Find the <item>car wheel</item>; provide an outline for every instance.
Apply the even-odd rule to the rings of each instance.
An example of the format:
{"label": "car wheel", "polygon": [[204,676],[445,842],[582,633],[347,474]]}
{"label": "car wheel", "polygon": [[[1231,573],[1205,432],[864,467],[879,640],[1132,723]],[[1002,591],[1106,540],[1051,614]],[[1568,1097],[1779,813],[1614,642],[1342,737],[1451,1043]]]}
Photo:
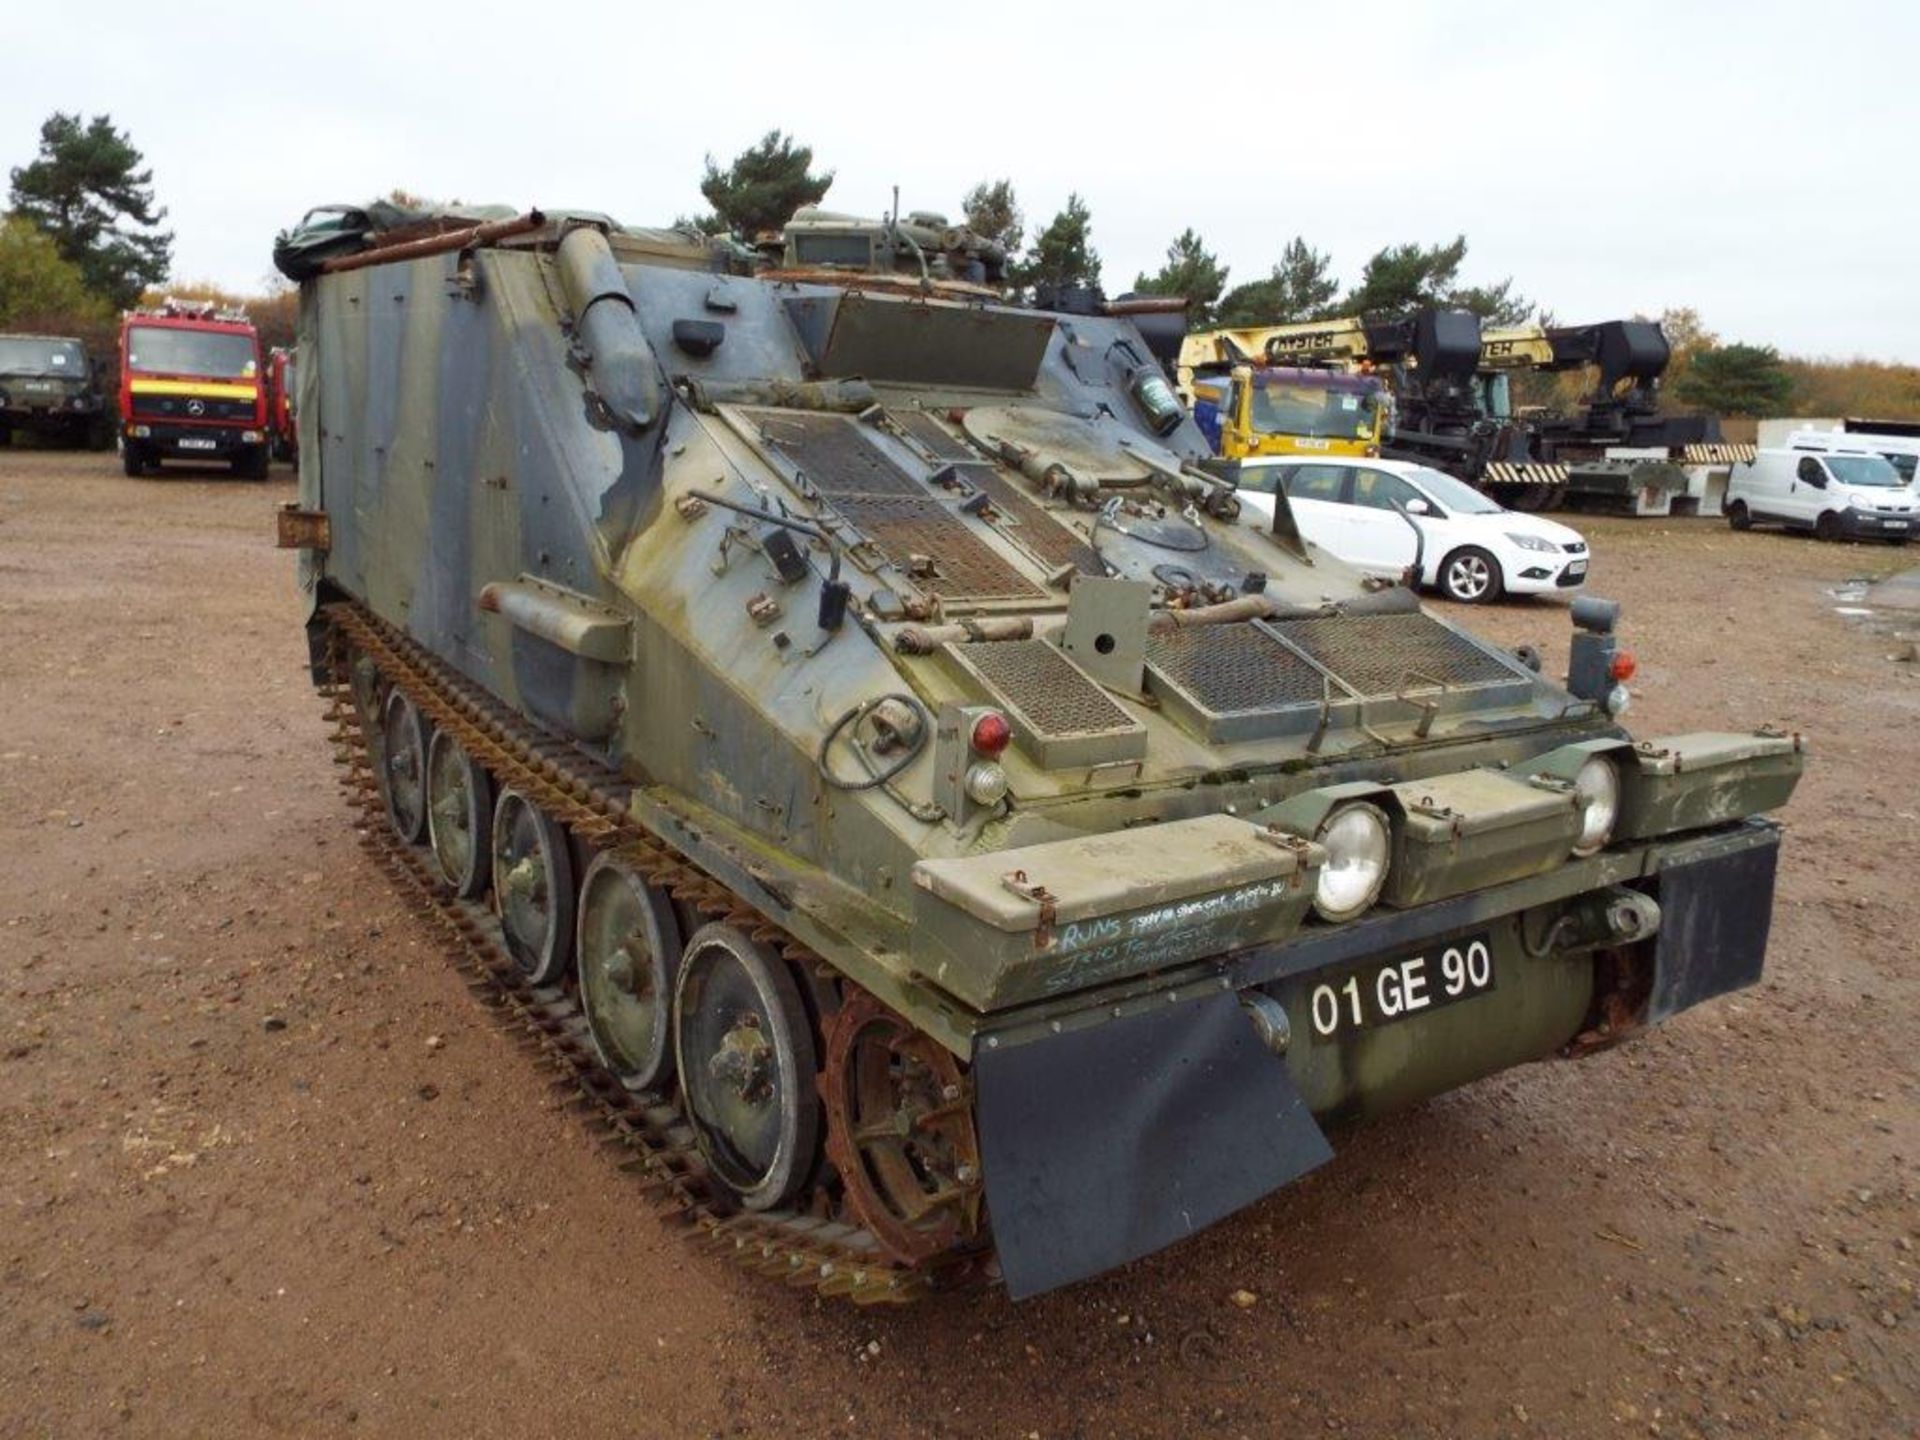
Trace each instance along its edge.
{"label": "car wheel", "polygon": [[1498,599],[1504,589],[1499,564],[1490,553],[1477,547],[1464,547],[1449,555],[1442,563],[1439,573],[1440,589],[1449,599],[1468,604],[1486,603]]}
{"label": "car wheel", "polygon": [[1839,538],[1839,528],[1837,520],[1832,512],[1823,512],[1815,519],[1814,534],[1817,539],[1824,542],[1833,542]]}
{"label": "car wheel", "polygon": [[1727,505],[1725,512],[1731,529],[1738,531],[1749,531],[1753,523],[1751,515],[1745,502],[1736,500]]}

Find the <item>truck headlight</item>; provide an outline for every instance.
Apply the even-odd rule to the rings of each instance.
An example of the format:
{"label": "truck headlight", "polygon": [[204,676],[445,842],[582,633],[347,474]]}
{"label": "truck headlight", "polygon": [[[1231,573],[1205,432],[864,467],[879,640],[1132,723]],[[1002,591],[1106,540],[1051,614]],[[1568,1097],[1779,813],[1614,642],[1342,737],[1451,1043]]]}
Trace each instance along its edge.
{"label": "truck headlight", "polygon": [[1595,755],[1580,767],[1575,779],[1575,789],[1580,807],[1581,827],[1572,851],[1577,856],[1588,856],[1603,848],[1611,838],[1619,814],[1621,789],[1619,774],[1613,762],[1604,756]]}
{"label": "truck headlight", "polygon": [[1353,803],[1334,810],[1321,825],[1313,838],[1328,850],[1316,887],[1314,907],[1324,920],[1339,921],[1353,918],[1367,909],[1376,901],[1386,878],[1390,847],[1390,830],[1385,814],[1373,804]]}

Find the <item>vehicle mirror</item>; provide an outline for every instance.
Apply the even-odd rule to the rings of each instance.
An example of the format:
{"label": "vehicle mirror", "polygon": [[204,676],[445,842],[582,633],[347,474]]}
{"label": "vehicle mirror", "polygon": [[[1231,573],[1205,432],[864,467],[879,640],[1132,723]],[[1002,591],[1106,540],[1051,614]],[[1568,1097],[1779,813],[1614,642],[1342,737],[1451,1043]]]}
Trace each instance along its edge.
{"label": "vehicle mirror", "polygon": [[1417,496],[1407,499],[1404,507],[1411,515],[1432,515],[1434,511],[1432,505],[1425,499]]}

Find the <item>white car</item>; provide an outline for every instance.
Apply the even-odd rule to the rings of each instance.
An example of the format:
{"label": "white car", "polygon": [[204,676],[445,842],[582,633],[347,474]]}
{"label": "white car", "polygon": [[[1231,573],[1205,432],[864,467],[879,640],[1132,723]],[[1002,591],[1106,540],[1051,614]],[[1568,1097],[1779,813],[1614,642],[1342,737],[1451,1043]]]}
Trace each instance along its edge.
{"label": "white car", "polygon": [[1304,538],[1364,572],[1397,576],[1413,564],[1418,526],[1422,583],[1459,602],[1484,604],[1503,595],[1576,591],[1586,582],[1589,546],[1577,531],[1541,516],[1508,510],[1458,479],[1424,465],[1385,459],[1311,460],[1292,457],[1258,457],[1241,462],[1238,493],[1247,511],[1271,523],[1275,488],[1282,488]]}

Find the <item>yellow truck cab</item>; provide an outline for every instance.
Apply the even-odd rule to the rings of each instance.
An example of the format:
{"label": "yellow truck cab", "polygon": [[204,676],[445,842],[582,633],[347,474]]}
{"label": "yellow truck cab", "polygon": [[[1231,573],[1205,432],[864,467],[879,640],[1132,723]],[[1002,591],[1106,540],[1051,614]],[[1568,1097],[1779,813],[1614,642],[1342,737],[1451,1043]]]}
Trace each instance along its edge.
{"label": "yellow truck cab", "polygon": [[1328,369],[1237,365],[1225,374],[1193,374],[1190,385],[1193,418],[1216,453],[1227,458],[1286,455],[1378,456],[1389,413],[1388,397],[1380,380],[1373,375],[1343,373]]}

